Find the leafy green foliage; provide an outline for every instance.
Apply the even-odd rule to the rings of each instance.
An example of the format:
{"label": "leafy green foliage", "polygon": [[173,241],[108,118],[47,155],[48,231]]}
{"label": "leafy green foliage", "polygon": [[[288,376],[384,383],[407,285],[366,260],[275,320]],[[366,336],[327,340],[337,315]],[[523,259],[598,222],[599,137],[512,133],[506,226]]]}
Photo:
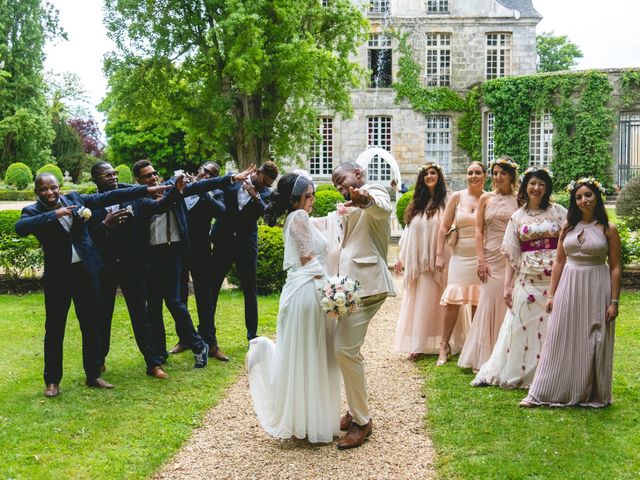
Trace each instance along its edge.
{"label": "leafy green foliage", "polygon": [[628,108],[638,104],[640,104],[640,71],[636,70],[627,70],[622,72],[621,79],[621,87],[620,104],[621,108]]}
{"label": "leafy green foliage", "polygon": [[61,170],[69,172],[72,178],[77,179],[82,169],[80,165],[84,156],[82,140],[74,128],[73,129],[63,117],[54,117],[52,124],[55,132],[55,138],[51,146],[51,152]]}
{"label": "leafy green foliage", "polygon": [[0,190],[0,201],[36,201],[36,193],[32,190]]}
{"label": "leafy green foliage", "polygon": [[[277,292],[280,292],[286,280],[286,273],[283,269],[284,253],[284,242],[281,227],[270,227],[266,225],[258,225],[258,253],[257,276],[257,290],[259,294],[264,295]],[[236,286],[240,286],[240,281],[237,275],[237,271],[234,264],[226,279],[232,284]]]}
{"label": "leafy green foliage", "polygon": [[414,194],[414,190],[410,190],[402,195],[398,200],[396,206],[396,216],[400,224],[405,228],[404,214],[407,207],[413,198]]}
{"label": "leafy green foliage", "polygon": [[558,191],[554,193],[553,194],[552,198],[554,202],[559,204],[568,209],[569,207],[570,199],[570,195],[568,192],[564,191]]}
{"label": "leafy green foliage", "polygon": [[21,213],[19,210],[2,210],[0,213],[0,237],[11,235],[16,235],[14,226],[20,217]]}
{"label": "leafy green foliage", "polygon": [[53,164],[46,164],[38,169],[37,174],[44,173],[49,173],[55,176],[60,186],[63,186],[64,182],[64,178],[62,172],[58,166]]}
{"label": "leafy green foliage", "polygon": [[316,187],[316,192],[327,191],[332,191],[337,192],[337,191],[336,187],[332,184],[328,183],[324,184],[321,184]]}
{"label": "leafy green foliage", "polygon": [[626,223],[628,227],[634,230],[640,229],[640,176],[636,176],[629,180],[625,185],[619,194],[616,201],[616,215],[622,218]]}
{"label": "leafy green foliage", "polygon": [[116,166],[115,169],[118,173],[118,181],[122,183],[133,183],[133,179],[132,172],[128,165],[122,164]]}
{"label": "leafy green foliage", "polygon": [[8,167],[5,175],[4,182],[6,185],[15,186],[16,188],[21,190],[26,188],[33,180],[33,175],[31,169],[25,164],[21,162],[17,162],[12,164]]}
{"label": "leafy green foliage", "polygon": [[623,268],[632,263],[638,263],[640,260],[640,236],[638,231],[632,231],[626,221],[619,218],[616,224],[620,236],[621,244],[621,257]]}
{"label": "leafy green foliage", "polygon": [[345,200],[343,196],[339,192],[330,190],[316,192],[316,195],[311,216],[320,217],[326,216],[331,212],[336,210],[336,205],[340,202],[344,202]]}
{"label": "leafy green foliage", "polygon": [[11,235],[4,235],[0,236],[0,266],[6,276],[14,281],[28,273],[33,277],[39,269],[44,267],[44,260],[43,251],[35,238],[31,236],[23,238],[16,237],[15,234]]}
{"label": "leafy green foliage", "polygon": [[582,58],[583,54],[579,47],[569,40],[567,36],[557,36],[552,32],[544,32],[541,34],[537,35],[537,54],[538,58],[537,65],[538,72],[553,72],[557,71],[568,70],[575,66],[578,59]]}
{"label": "leafy green foliage", "polygon": [[471,160],[482,162],[482,115],[481,110],[482,86],[475,86],[469,91],[465,100],[465,106],[464,113],[459,121],[458,145],[467,152]]}

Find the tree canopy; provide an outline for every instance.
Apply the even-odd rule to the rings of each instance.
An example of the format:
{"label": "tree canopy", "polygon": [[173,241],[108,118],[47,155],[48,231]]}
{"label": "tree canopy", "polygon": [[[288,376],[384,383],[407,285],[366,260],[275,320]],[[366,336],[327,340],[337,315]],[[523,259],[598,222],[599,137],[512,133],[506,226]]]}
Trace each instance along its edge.
{"label": "tree canopy", "polygon": [[538,55],[537,70],[540,72],[550,72],[568,70],[575,66],[578,60],[584,56],[581,49],[575,44],[569,40],[567,36],[557,36],[552,32],[544,32],[541,34],[537,35],[537,57]]}
{"label": "tree canopy", "polygon": [[316,130],[319,106],[349,115],[351,111],[350,89],[362,83],[362,72],[350,57],[365,37],[368,25],[359,9],[349,0],[332,0],[326,7],[318,0],[169,0],[161,2],[128,2],[105,0],[106,27],[118,49],[106,59],[105,69],[109,76],[110,91],[103,105],[111,124],[111,119],[162,124],[172,122],[177,131],[183,131],[186,152],[213,152],[219,160],[232,159],[241,167],[273,157],[294,156],[306,149],[311,135]]}

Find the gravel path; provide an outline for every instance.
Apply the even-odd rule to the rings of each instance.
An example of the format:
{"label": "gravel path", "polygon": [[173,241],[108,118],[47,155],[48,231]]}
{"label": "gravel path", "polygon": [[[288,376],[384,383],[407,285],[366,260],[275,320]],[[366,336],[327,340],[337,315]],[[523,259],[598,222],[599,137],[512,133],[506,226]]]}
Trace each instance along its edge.
{"label": "gravel path", "polygon": [[413,363],[390,351],[399,305],[399,297],[388,299],[371,323],[364,347],[367,369],[371,413],[374,425],[373,436],[362,447],[348,451],[337,451],[335,443],[314,445],[302,440],[279,440],[269,437],[260,427],[253,411],[246,375],[242,374],[238,382],[230,388],[218,405],[207,413],[202,427],[196,429],[188,442],[155,478],[160,479],[207,478],[228,479],[412,479],[432,479],[434,475],[432,444],[424,429],[425,404],[422,395],[422,379]]}

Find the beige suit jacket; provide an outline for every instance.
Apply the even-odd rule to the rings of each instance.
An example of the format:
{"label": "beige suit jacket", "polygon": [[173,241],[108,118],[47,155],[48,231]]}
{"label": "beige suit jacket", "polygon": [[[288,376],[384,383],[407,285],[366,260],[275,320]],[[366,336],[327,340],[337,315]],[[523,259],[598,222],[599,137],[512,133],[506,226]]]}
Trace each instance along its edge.
{"label": "beige suit jacket", "polygon": [[365,208],[359,208],[351,207],[346,215],[340,216],[334,212],[327,218],[327,234],[329,246],[328,259],[328,271],[329,275],[347,276],[360,282],[362,290],[359,294],[363,297],[385,293],[392,296],[396,294],[393,281],[387,266],[387,253],[390,236],[389,217],[392,211],[390,196],[383,186],[367,184],[360,188],[367,191],[371,199],[370,205]]}

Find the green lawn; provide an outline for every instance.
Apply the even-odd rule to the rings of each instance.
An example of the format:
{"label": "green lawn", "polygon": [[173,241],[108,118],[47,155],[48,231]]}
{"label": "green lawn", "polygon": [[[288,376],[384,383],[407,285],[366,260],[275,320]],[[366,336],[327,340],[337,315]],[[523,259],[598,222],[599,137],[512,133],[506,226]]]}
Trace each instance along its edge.
{"label": "green lawn", "polygon": [[617,322],[614,370],[613,405],[604,409],[571,408],[559,409],[546,408],[520,409],[517,404],[525,395],[523,390],[509,391],[493,387],[476,388],[468,386],[474,375],[468,370],[461,370],[455,364],[456,358],[444,367],[435,368],[435,359],[422,360],[421,367],[426,377],[425,389],[428,411],[426,421],[437,451],[437,468],[438,478],[450,480],[461,479],[602,480],[640,479],[640,370],[637,365],[640,354],[640,294],[624,293],[621,298],[621,314]]}
{"label": "green lawn", "polygon": [[[78,323],[73,314],[69,317],[65,342],[64,377],[61,383],[61,396],[47,400],[43,395],[42,371],[44,310],[43,296],[39,294],[20,296],[0,295],[2,334],[0,341],[0,478],[42,478],[61,479],[143,478],[150,475],[177,450],[201,422],[205,411],[217,403],[226,387],[234,381],[242,366],[246,348],[242,295],[236,291],[221,295],[218,324],[220,347],[232,358],[228,365],[214,360],[203,370],[193,370],[193,355],[187,352],[170,358],[166,370],[172,378],[163,382],[146,376],[144,363],[137,349],[122,297],[118,299],[114,320],[111,349],[104,378],[117,386],[111,391],[92,389],[84,386]],[[278,296],[260,297],[260,319],[262,334],[274,332],[277,312]],[[169,346],[176,342],[171,317],[165,311]],[[195,307],[193,300],[190,304],[192,313]]]}

